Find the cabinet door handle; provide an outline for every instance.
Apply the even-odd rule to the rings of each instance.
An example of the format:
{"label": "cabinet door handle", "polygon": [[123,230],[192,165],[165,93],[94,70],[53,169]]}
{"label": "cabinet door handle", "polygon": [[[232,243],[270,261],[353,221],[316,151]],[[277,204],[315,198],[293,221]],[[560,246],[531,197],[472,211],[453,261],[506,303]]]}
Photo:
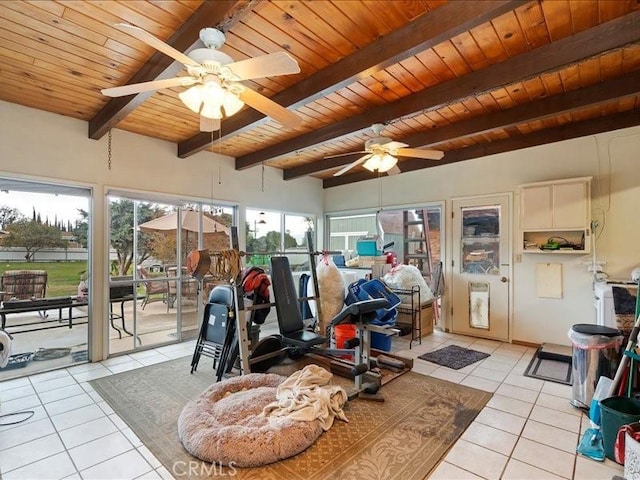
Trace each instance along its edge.
{"label": "cabinet door handle", "polygon": [[501,277],[501,279],[500,279],[502,283],[506,283],[507,281],[507,277]]}

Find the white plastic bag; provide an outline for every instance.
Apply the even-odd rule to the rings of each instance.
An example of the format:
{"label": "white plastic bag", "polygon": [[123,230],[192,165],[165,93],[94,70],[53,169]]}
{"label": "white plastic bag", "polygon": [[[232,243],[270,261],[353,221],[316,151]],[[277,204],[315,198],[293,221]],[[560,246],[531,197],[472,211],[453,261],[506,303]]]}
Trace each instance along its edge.
{"label": "white plastic bag", "polygon": [[[424,279],[419,269],[412,265],[408,265],[400,264],[393,268],[381,278],[391,289],[411,290],[415,286],[419,286],[420,296],[421,303],[434,299],[434,295]],[[399,295],[404,303],[411,303],[411,299],[410,295]]]}
{"label": "white plastic bag", "polygon": [[[321,314],[319,319],[320,331],[322,335],[333,318],[342,310],[344,304],[345,292],[345,285],[341,274],[331,258],[327,255],[323,255],[318,264],[316,270],[318,281],[318,285],[320,300],[320,306]],[[311,281],[308,285],[312,285]]]}

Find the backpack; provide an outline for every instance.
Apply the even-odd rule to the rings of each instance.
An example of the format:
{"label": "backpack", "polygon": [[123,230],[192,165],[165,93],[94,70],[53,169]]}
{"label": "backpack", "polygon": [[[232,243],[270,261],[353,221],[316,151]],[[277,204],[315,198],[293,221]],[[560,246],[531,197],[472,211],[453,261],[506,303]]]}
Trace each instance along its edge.
{"label": "backpack", "polygon": [[[307,291],[310,278],[310,275],[304,273],[300,275],[299,284],[299,292],[298,294],[299,298],[308,297]],[[313,318],[313,315],[308,301],[307,300],[299,302],[299,307],[302,320]]]}

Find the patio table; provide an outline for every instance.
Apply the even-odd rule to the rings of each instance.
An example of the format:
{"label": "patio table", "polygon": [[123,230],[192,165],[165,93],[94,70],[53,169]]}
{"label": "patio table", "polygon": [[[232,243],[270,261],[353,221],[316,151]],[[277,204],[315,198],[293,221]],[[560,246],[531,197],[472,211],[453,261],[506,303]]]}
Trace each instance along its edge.
{"label": "patio table", "polygon": [[[52,297],[52,298],[24,300],[8,300],[4,302],[0,308],[1,329],[6,331],[7,321],[7,315],[21,313],[38,312],[40,320],[36,322],[18,323],[11,325],[11,327],[31,326],[35,326],[38,328],[31,328],[23,330],[13,331],[10,333],[22,333],[62,327],[72,328],[75,320],[89,317],[86,315],[73,316],[73,308],[83,306],[87,306],[87,298],[81,299],[73,297]],[[49,319],[45,312],[50,310],[59,310],[59,317],[56,319]],[[68,310],[67,322],[63,323],[63,310]],[[87,323],[87,321],[82,322],[76,322],[76,325]],[[54,324],[42,326],[37,327],[39,324]]]}

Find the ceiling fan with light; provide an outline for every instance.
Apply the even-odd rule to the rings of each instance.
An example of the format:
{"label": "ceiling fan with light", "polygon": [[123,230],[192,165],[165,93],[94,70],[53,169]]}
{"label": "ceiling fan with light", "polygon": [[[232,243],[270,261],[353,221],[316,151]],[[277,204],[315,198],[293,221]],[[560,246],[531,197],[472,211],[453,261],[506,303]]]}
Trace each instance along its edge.
{"label": "ceiling fan with light", "polygon": [[358,165],[363,164],[363,167],[372,172],[377,171],[381,173],[385,172],[391,175],[401,173],[397,165],[398,161],[398,157],[406,157],[433,160],[439,160],[443,158],[444,152],[438,150],[426,149],[407,148],[409,145],[401,142],[394,141],[390,138],[381,135],[385,125],[379,124],[374,124],[371,128],[376,136],[370,139],[365,142],[365,149],[361,152],[352,152],[345,154],[335,155],[327,158],[331,158],[343,155],[350,155],[354,153],[366,153],[364,155],[348,165],[333,174],[335,176],[340,176]]}
{"label": "ceiling fan with light", "polygon": [[190,110],[200,115],[200,130],[209,132],[219,130],[221,119],[235,114],[246,104],[265,114],[284,126],[295,128],[302,122],[302,118],[275,102],[240,83],[241,81],[274,76],[300,73],[298,62],[286,52],[277,52],[234,62],[230,56],[219,50],[226,40],[223,32],[214,28],[203,28],[198,36],[206,48],[196,48],[185,54],[177,50],[141,28],[129,24],[119,23],[115,26],[186,66],[187,75],[168,79],[145,82],[104,89],[100,91],[106,96],[117,97],[155,90],[182,86],[189,88],[179,94],[180,99]]}

